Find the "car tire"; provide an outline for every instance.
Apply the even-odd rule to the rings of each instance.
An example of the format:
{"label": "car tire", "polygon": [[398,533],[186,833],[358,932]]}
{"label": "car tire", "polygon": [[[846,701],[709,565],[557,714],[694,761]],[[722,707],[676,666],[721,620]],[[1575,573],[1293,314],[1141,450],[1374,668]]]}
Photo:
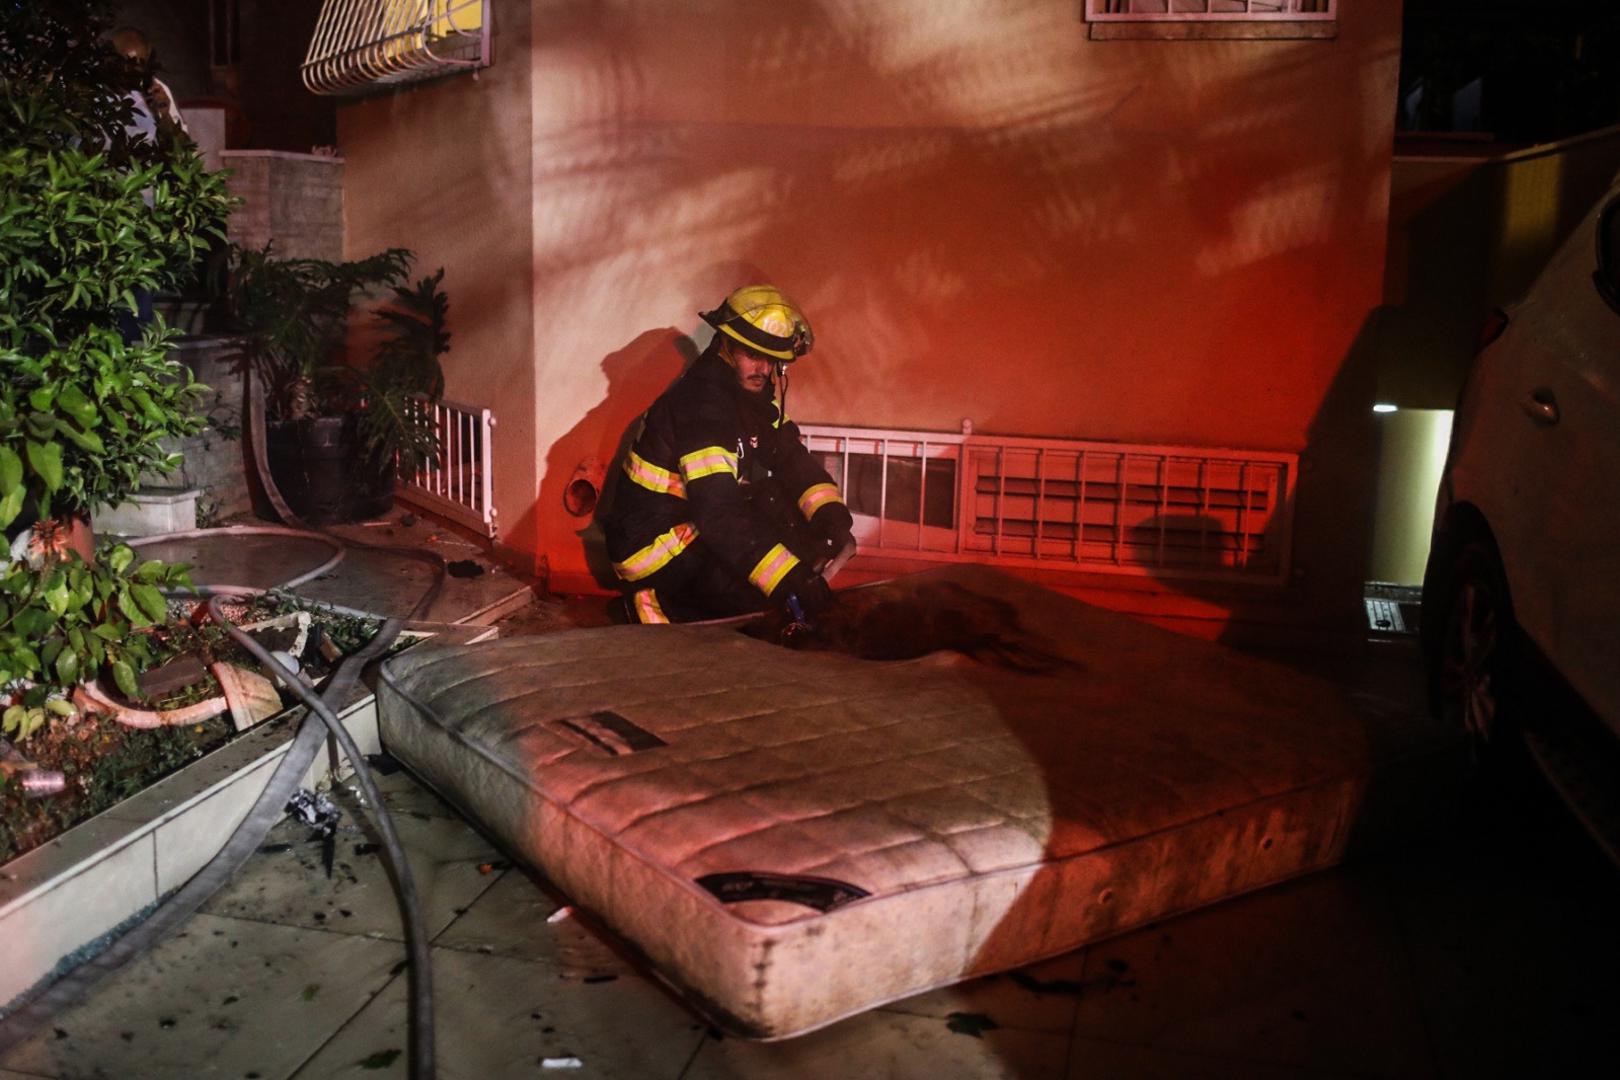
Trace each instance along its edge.
{"label": "car tire", "polygon": [[1438,635],[1430,665],[1431,691],[1439,717],[1466,737],[1472,761],[1477,765],[1499,765],[1510,752],[1523,723],[1526,691],[1522,643],[1499,554],[1489,538],[1472,538],[1461,544],[1452,556],[1444,580]]}

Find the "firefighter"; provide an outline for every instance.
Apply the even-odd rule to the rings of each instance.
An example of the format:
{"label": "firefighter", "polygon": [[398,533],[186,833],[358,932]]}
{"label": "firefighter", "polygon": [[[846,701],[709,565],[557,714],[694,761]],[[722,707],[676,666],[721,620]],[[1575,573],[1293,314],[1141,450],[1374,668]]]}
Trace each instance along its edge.
{"label": "firefighter", "polygon": [[814,335],[799,308],[771,285],[739,287],[716,309],[700,315],[716,331],[705,351],[642,417],[604,524],[607,549],[635,622],[658,623],[725,617],[783,605],[813,619],[832,602],[832,594],[818,568],[852,543],[852,518],[836,485],[804,447],[797,429],[784,415],[788,366],[811,350]]}

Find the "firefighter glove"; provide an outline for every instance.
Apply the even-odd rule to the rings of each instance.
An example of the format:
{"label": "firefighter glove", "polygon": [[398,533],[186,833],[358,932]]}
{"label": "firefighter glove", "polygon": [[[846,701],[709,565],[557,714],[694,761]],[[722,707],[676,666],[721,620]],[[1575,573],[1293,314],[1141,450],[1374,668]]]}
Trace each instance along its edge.
{"label": "firefighter glove", "polygon": [[815,620],[831,608],[836,600],[835,595],[824,578],[816,574],[798,588],[795,594],[804,616],[811,620]]}

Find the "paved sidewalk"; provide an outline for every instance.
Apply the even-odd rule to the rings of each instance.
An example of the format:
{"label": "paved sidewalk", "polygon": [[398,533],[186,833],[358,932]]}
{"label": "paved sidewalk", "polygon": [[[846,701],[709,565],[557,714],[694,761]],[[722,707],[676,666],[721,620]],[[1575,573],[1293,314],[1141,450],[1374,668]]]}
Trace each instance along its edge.
{"label": "paved sidewalk", "polygon": [[[438,799],[401,772],[380,779],[414,866],[432,934],[441,1077],[585,1076],[695,1080],[766,1077],[1020,1078],[1418,1076],[1439,1077],[1604,1075],[1590,1063],[1617,1060],[1620,876],[1555,808],[1540,802],[1480,815],[1437,839],[1250,895],[1013,973],[919,996],[777,1045],[720,1038],[578,917],[549,921],[560,901],[503,857]],[[0,1078],[404,1077],[404,952],[392,893],[371,836],[347,813],[326,874],[322,843],[303,826],[284,821],[240,875],[177,935],[114,977],[43,1035],[0,1060]],[[1352,692],[1390,705],[1416,702],[1416,657],[1399,653],[1335,668]],[[529,608],[502,630],[569,621],[567,611]]]}

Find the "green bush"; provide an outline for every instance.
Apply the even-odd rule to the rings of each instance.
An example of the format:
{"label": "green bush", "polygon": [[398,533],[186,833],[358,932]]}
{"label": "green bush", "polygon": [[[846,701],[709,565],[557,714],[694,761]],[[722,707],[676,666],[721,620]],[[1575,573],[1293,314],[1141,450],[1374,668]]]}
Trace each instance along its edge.
{"label": "green bush", "polygon": [[138,292],[173,289],[187,281],[213,238],[222,239],[230,202],[221,178],[207,173],[188,144],[131,138],[124,129],[133,112],[126,94],[143,82],[143,74],[100,39],[113,15],[108,0],[54,0],[47,4],[9,4],[0,26],[0,368],[0,449],[0,479],[12,479],[15,462],[23,466],[18,482],[0,487],[0,528],[9,525],[31,499],[39,517],[87,512],[95,505],[121,500],[136,488],[141,473],[171,471],[179,460],[162,449],[162,439],[195,433],[204,422],[197,405],[201,391],[184,366],[168,358],[174,333],[154,323],[135,344],[125,344],[118,328],[119,311],[134,311]]}
{"label": "green bush", "polygon": [[[137,488],[142,473],[171,471],[179,461],[162,442],[200,430],[199,388],[186,368],[168,358],[174,334],[157,323],[128,345],[118,327],[120,311],[135,311],[138,293],[178,288],[214,239],[222,240],[230,203],[221,178],[207,173],[190,145],[130,137],[130,94],[147,76],[102,40],[114,13],[109,0],[5,3],[0,19],[0,528],[10,528],[27,509],[43,521],[120,501]],[[37,568],[5,560],[0,572],[0,690],[7,691],[4,731],[24,738],[53,715],[73,712],[63,696],[84,676],[104,669],[127,690],[147,653],[147,638],[131,630],[164,617],[160,587],[184,581],[184,568],[137,562],[129,547],[116,547],[89,565],[70,555],[51,555]]]}
{"label": "green bush", "polygon": [[121,544],[103,553],[94,563],[84,563],[74,552],[37,570],[20,562],[11,564],[0,582],[0,686],[16,680],[34,684],[3,712],[3,733],[24,740],[54,715],[73,715],[74,709],[65,696],[83,678],[106,669],[126,696],[138,697],[136,676],[153,658],[150,636],[132,631],[168,621],[167,605],[161,589],[191,585],[184,568],[151,561],[137,563],[133,549]]}

